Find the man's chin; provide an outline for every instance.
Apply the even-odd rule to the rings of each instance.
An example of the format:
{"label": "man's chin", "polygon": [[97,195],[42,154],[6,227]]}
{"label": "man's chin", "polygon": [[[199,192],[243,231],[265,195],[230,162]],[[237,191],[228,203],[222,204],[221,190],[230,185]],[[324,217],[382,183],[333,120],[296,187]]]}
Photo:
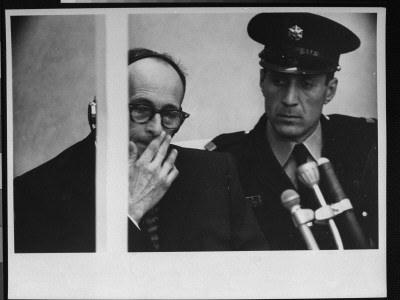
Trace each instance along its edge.
{"label": "man's chin", "polygon": [[302,134],[295,126],[278,126],[275,130],[279,136],[288,140],[294,141],[297,142],[301,142]]}

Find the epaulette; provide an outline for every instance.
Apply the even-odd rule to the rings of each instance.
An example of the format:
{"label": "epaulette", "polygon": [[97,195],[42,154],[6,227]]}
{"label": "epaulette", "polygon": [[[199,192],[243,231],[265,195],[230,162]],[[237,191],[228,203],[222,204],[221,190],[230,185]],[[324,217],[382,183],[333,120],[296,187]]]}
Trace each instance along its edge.
{"label": "epaulette", "polygon": [[366,122],[369,123],[375,123],[373,124],[377,123],[377,119],[375,118],[365,118]]}
{"label": "epaulette", "polygon": [[241,131],[237,132],[222,134],[216,137],[209,142],[203,148],[209,151],[212,151],[218,148],[230,145],[238,142],[242,140],[249,132],[250,131]]}
{"label": "epaulette", "polygon": [[360,124],[360,125],[368,123],[369,124],[375,124],[377,123],[377,119],[375,118],[355,117],[344,115],[336,114],[333,114],[325,116],[328,120],[335,121],[340,124],[340,123],[347,124],[352,123],[356,124]]}

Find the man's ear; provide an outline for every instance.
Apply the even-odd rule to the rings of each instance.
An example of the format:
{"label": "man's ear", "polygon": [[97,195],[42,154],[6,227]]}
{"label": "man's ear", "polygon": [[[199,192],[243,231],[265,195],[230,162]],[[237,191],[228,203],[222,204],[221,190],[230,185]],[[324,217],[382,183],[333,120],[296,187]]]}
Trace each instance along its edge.
{"label": "man's ear", "polygon": [[338,82],[337,78],[332,78],[327,85],[327,90],[325,99],[324,103],[325,105],[329,103],[334,97],[335,96],[338,84]]}

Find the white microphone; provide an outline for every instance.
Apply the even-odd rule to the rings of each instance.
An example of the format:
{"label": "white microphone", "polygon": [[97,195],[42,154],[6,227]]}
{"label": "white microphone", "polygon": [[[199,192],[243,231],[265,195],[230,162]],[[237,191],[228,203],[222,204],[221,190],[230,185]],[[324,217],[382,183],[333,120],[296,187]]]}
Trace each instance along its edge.
{"label": "white microphone", "polygon": [[[331,209],[327,204],[318,185],[320,179],[319,174],[318,166],[316,162],[307,162],[297,168],[297,175],[299,179],[304,185],[313,190],[322,208],[326,208],[326,213],[330,213]],[[330,227],[332,233],[338,249],[342,250],[344,249],[342,241],[337,227],[333,219],[329,217],[328,223]],[[330,217],[334,217],[333,211]]]}
{"label": "white microphone", "polygon": [[307,223],[311,222],[314,218],[314,212],[309,209],[302,209],[300,206],[300,198],[297,192],[293,191],[295,190],[288,189],[281,194],[281,201],[284,207],[290,211],[292,216],[293,221],[295,225],[299,230],[309,250],[319,250],[319,248],[309,227],[308,227]]}

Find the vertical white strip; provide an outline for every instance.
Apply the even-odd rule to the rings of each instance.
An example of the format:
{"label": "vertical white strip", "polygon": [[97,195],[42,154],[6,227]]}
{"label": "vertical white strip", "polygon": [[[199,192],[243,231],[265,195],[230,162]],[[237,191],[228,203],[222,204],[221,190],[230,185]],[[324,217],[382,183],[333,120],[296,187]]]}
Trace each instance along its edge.
{"label": "vertical white strip", "polygon": [[[386,192],[387,182],[387,159],[386,155],[387,147],[386,133],[387,135],[386,108],[386,49],[385,44],[386,46],[386,9],[382,8],[378,10],[377,27],[377,71],[378,75],[377,78],[378,82],[377,86],[378,90],[378,103],[377,107],[378,111],[378,162],[379,166],[378,171],[379,211],[378,219],[379,221],[379,248],[383,250],[386,254],[386,240],[387,236],[386,229],[387,190]],[[383,256],[383,266],[386,266],[385,261]]]}
{"label": "vertical white strip", "polygon": [[105,161],[99,161],[104,158],[100,156],[97,163],[106,163],[105,174],[99,174],[99,178],[105,176],[106,214],[106,249],[108,253],[123,252],[127,252],[127,219],[128,179],[128,115],[127,110],[128,96],[127,73],[127,15],[120,11],[116,11],[107,13],[106,20],[106,89],[105,120],[99,124],[99,129],[105,130],[106,136],[102,136],[104,139],[99,147],[105,146],[106,152]]}
{"label": "vertical white strip", "polygon": [[6,70],[7,86],[7,198],[7,208],[8,242],[8,253],[14,253],[14,234],[13,193],[14,164],[13,145],[13,106],[12,99],[13,95],[12,82],[12,68],[11,35],[11,18],[8,12],[6,12],[6,60],[7,66]]}
{"label": "vertical white strip", "polygon": [[380,256],[376,256],[376,262],[380,263],[374,268],[370,269],[377,278],[373,283],[372,287],[384,297],[387,297],[387,265],[386,261],[387,253],[386,245],[387,241],[387,233],[386,229],[387,219],[386,220],[387,212],[387,158],[386,154],[387,148],[387,141],[386,136],[387,132],[386,105],[386,27],[386,8],[378,8],[377,29],[377,75],[378,103],[377,107],[378,113],[378,183],[379,201],[378,205],[379,243]]}
{"label": "vertical white strip", "polygon": [[95,17],[95,29],[96,39],[95,43],[96,67],[96,89],[95,93],[97,106],[96,127],[96,209],[96,252],[106,252],[106,192],[106,163],[105,165],[107,151],[106,140],[106,122],[107,118],[106,101],[106,93],[105,78],[106,74],[105,63],[105,56],[106,52],[105,45],[105,15]]}

